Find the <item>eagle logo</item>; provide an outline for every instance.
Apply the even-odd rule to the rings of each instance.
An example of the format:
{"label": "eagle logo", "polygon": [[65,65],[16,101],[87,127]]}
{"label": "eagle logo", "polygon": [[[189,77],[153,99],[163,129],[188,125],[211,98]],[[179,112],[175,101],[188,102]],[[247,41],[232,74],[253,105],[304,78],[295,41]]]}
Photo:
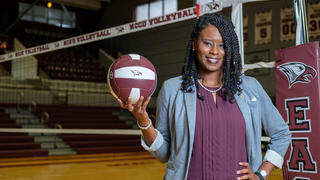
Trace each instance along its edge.
{"label": "eagle logo", "polygon": [[220,2],[213,2],[205,4],[202,8],[201,6],[201,12],[203,12],[217,10],[221,9],[221,5]]}
{"label": "eagle logo", "polygon": [[303,63],[299,62],[288,62],[290,63],[285,63],[277,66],[278,69],[285,74],[289,82],[289,88],[291,88],[294,84],[299,83],[310,83],[312,79],[314,79],[317,75],[317,71],[312,67]]}
{"label": "eagle logo", "polygon": [[120,27],[115,28],[119,31],[117,32],[123,32],[124,31],[124,27],[122,26]]}
{"label": "eagle logo", "polygon": [[130,70],[134,76],[141,76],[142,74],[140,71],[136,70]]}
{"label": "eagle logo", "polygon": [[55,47],[59,47],[60,45],[60,43],[58,42],[56,42],[54,43]]}

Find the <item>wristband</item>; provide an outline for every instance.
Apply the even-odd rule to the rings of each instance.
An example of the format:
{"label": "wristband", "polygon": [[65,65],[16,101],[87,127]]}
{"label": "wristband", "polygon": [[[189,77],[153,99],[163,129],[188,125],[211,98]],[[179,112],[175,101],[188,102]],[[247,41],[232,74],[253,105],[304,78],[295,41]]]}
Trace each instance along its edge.
{"label": "wristband", "polygon": [[138,127],[143,130],[147,130],[148,129],[152,126],[152,122],[150,118],[148,118],[149,121],[149,125],[147,126],[140,126],[138,122],[137,120],[137,123]]}

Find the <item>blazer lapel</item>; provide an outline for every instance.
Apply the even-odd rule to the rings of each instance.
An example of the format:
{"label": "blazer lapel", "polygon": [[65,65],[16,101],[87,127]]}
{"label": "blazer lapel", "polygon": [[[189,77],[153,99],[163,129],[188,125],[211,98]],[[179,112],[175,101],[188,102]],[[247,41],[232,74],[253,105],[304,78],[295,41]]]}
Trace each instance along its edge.
{"label": "blazer lapel", "polygon": [[245,99],[245,94],[242,93],[239,97],[239,95],[236,95],[234,96],[245,121],[246,129],[246,143],[248,158],[249,161],[254,156],[252,150],[252,144],[255,142],[252,142],[252,137],[254,137],[253,130],[253,126],[251,112],[250,108]]}
{"label": "blazer lapel", "polygon": [[239,95],[234,95],[235,98],[240,110],[241,111],[244,118],[246,124],[251,124],[251,117],[250,108],[246,101],[245,102],[245,98],[243,94],[242,93],[239,97]]}

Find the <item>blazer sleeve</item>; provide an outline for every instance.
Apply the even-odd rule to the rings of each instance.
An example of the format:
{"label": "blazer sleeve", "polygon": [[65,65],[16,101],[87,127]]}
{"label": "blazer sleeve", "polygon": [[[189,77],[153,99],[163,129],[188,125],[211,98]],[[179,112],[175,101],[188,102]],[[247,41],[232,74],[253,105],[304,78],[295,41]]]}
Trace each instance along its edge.
{"label": "blazer sleeve", "polygon": [[257,88],[257,92],[258,92],[261,99],[260,107],[261,111],[261,118],[263,127],[268,136],[271,138],[270,142],[269,147],[264,158],[264,161],[268,161],[275,165],[276,167],[281,168],[283,163],[283,158],[286,152],[290,142],[291,136],[288,125],[285,122],[279,112],[273,104],[271,100],[263,88],[257,80],[255,80]]}
{"label": "blazer sleeve", "polygon": [[162,162],[167,162],[169,157],[170,142],[171,142],[170,138],[169,121],[169,113],[168,109],[169,105],[169,101],[170,97],[168,92],[170,87],[168,86],[166,82],[165,81],[158,95],[157,102],[156,122],[155,127],[157,132],[157,136],[154,142],[149,146],[147,146],[142,137],[141,142],[141,143],[144,148],[150,152],[158,159]]}

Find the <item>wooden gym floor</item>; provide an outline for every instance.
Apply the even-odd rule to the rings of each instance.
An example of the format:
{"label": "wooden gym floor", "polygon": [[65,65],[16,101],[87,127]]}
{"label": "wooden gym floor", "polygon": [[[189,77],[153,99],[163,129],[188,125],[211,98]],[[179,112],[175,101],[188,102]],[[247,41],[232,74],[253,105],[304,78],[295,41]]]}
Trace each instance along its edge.
{"label": "wooden gym floor", "polygon": [[[164,175],[166,164],[163,164],[154,158],[147,152],[140,152],[138,153],[113,153],[105,154],[83,155],[45,157],[23,158],[16,158],[0,159],[0,179],[3,180],[89,180],[162,180]],[[282,180],[282,175],[281,170],[276,170],[269,176],[268,180]]]}

